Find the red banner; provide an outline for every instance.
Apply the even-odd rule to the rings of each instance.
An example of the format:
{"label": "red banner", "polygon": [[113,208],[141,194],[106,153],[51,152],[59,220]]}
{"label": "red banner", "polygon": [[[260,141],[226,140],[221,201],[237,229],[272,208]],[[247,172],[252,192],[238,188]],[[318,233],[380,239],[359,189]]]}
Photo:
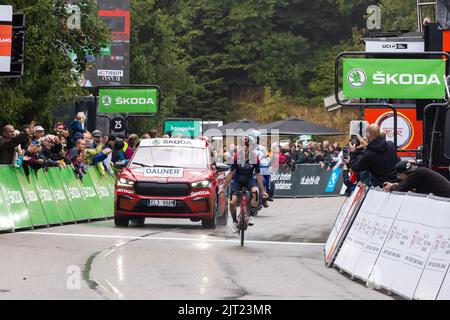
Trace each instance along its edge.
{"label": "red banner", "polygon": [[[398,117],[397,122],[398,126],[397,131],[397,143],[399,148],[404,149],[417,149],[423,142],[423,122],[416,119],[416,109],[402,109],[398,111]],[[387,140],[392,141],[394,140],[393,112],[389,109],[368,109],[365,110],[365,115],[366,119],[370,124],[374,123],[378,124],[383,132],[385,132]],[[409,154],[399,154],[402,156],[406,156]]]}
{"label": "red banner", "polygon": [[12,44],[12,25],[0,25],[0,56],[5,56],[9,57],[11,56]]}

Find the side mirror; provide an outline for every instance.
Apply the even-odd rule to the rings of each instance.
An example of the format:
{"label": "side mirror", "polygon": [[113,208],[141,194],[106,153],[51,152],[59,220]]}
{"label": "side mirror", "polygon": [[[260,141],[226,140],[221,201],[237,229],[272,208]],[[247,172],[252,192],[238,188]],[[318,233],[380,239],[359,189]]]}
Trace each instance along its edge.
{"label": "side mirror", "polygon": [[229,170],[229,166],[227,164],[223,163],[216,163],[215,166],[215,171],[220,172],[225,172]]}
{"label": "side mirror", "polygon": [[450,159],[450,109],[447,109],[446,119],[445,126],[444,148],[444,156],[448,159]]}

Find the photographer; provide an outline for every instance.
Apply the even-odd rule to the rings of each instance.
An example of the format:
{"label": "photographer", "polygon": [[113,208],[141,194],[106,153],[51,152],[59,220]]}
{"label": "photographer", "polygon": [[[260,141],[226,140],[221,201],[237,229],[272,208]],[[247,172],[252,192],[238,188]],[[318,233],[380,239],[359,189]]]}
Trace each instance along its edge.
{"label": "photographer", "polygon": [[400,183],[393,183],[385,182],[383,189],[388,192],[395,191],[407,192],[411,191],[423,194],[432,194],[441,197],[450,198],[450,182],[438,173],[427,168],[419,167],[412,163],[407,161],[401,161],[395,167]]}
{"label": "photographer", "polygon": [[[385,137],[381,134],[380,127],[375,124],[371,124],[366,131],[366,138],[368,142],[366,149],[362,154],[357,153],[358,149],[354,143],[350,143],[349,150],[350,160],[346,160],[346,163],[350,165],[351,169],[359,174],[365,171],[370,172],[372,181],[370,185],[382,187],[384,182],[394,183],[398,181],[395,170],[395,166],[400,160],[396,153],[396,149],[393,143],[389,141],[386,141]],[[361,139],[357,139],[360,143],[365,140]]]}

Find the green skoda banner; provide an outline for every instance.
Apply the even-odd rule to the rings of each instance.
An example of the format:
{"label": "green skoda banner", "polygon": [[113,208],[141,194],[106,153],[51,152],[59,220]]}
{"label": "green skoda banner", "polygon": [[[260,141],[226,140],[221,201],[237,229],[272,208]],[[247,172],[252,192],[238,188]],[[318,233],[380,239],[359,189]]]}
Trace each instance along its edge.
{"label": "green skoda banner", "polygon": [[127,113],[150,114],[154,114],[158,113],[159,101],[159,89],[156,87],[119,87],[115,88],[107,87],[100,87],[98,90],[98,110],[97,108],[98,113]]}
{"label": "green skoda banner", "polygon": [[344,59],[343,68],[343,90],[345,98],[383,98],[406,99],[445,99],[445,61],[440,59]]}
{"label": "green skoda banner", "polygon": [[192,119],[166,119],[164,122],[164,133],[168,132],[172,132],[172,137],[179,135],[186,137],[194,138],[199,137],[202,133],[202,120]]}

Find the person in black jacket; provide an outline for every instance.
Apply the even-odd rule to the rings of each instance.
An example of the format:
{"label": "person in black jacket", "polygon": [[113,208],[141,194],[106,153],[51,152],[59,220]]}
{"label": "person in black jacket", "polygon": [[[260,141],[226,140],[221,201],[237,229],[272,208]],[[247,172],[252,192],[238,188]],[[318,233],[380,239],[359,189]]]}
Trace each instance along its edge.
{"label": "person in black jacket", "polygon": [[412,191],[423,194],[432,194],[441,197],[450,198],[450,182],[440,174],[427,168],[419,167],[407,161],[402,161],[397,164],[396,169],[400,182],[398,183],[393,183],[385,182],[384,186],[384,190],[389,192],[392,191],[398,191],[407,192]]}
{"label": "person in black jacket", "polygon": [[356,151],[356,146],[351,143],[349,148],[350,160],[345,162],[350,164],[351,169],[356,172],[369,171],[372,177],[372,186],[383,187],[384,182],[396,183],[398,180],[395,169],[396,164],[401,160],[397,155],[396,149],[393,143],[389,141],[386,141],[385,137],[381,134],[380,127],[375,124],[371,124],[366,131],[366,136],[368,143],[366,150],[363,155],[358,158],[355,153]]}

